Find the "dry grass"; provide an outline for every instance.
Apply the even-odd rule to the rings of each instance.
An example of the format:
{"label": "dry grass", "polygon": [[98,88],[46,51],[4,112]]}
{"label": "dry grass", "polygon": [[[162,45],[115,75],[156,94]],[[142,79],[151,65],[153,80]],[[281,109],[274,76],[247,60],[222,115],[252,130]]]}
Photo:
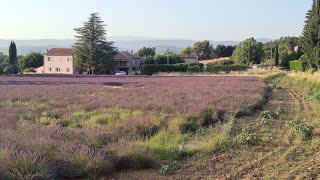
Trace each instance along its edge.
{"label": "dry grass", "polygon": [[206,65],[209,64],[213,64],[217,63],[221,61],[229,60],[231,58],[229,57],[223,57],[221,58],[216,59],[206,60],[201,61],[199,62]]}

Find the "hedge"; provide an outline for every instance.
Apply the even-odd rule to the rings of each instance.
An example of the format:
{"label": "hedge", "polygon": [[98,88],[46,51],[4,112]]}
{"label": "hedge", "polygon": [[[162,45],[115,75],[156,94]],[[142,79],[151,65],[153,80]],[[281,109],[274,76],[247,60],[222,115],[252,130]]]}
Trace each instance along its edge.
{"label": "hedge", "polygon": [[292,60],[294,61],[290,61],[290,70],[300,71],[304,71],[303,62],[299,60]]}
{"label": "hedge", "polygon": [[188,68],[188,65],[184,64],[166,65],[168,64],[148,64],[146,65],[142,65],[141,72],[142,74],[147,75],[151,75],[160,72],[187,72]]}
{"label": "hedge", "polygon": [[230,73],[232,71],[244,71],[248,69],[248,66],[244,65],[208,65],[207,71],[211,73],[216,73],[223,72]]}

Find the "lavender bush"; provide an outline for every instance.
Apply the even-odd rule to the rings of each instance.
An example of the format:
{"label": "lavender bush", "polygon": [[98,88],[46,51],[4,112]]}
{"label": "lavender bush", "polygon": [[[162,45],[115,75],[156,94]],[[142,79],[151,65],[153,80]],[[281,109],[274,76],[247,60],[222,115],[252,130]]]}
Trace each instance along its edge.
{"label": "lavender bush", "polygon": [[[0,76],[0,156],[1,162],[0,173],[18,179],[57,178],[61,177],[74,178],[96,177],[109,174],[115,169],[133,168],[137,169],[153,167],[159,162],[155,157],[167,159],[184,153],[178,147],[189,135],[179,132],[179,125],[183,124],[192,113],[198,114],[211,109],[215,112],[222,112],[228,116],[258,104],[263,98],[266,86],[260,78],[252,77],[131,77],[126,78],[108,77],[93,77],[45,76],[41,77],[29,76]],[[202,119],[206,120],[201,126],[210,125],[221,120],[213,113],[207,113]],[[116,83],[123,86],[108,86]]]}

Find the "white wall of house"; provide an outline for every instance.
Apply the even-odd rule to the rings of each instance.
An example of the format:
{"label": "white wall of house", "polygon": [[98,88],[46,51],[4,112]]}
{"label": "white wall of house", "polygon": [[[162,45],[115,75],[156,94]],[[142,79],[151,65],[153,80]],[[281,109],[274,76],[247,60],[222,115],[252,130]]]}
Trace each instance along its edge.
{"label": "white wall of house", "polygon": [[50,56],[44,55],[44,73],[47,74],[74,74],[74,70],[73,56]]}

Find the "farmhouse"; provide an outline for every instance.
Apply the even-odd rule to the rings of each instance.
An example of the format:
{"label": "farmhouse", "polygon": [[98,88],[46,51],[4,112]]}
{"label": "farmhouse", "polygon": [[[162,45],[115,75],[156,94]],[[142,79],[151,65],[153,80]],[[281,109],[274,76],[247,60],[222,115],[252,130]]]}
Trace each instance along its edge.
{"label": "farmhouse", "polygon": [[128,73],[131,72],[139,71],[140,69],[141,62],[141,58],[137,57],[138,56],[133,55],[133,52],[129,53],[128,51],[121,51],[115,56],[115,60],[117,64],[116,71],[124,71]]}
{"label": "farmhouse", "polygon": [[[44,65],[43,70],[36,71],[38,72],[36,73],[53,74],[71,74],[69,75],[75,74],[76,70],[74,62],[73,49],[71,48],[55,48],[48,51],[44,54]],[[121,51],[115,56],[115,60],[117,65],[116,67],[116,71],[125,71],[128,73],[134,71],[138,71],[140,70],[141,60],[140,58],[127,51]]]}
{"label": "farmhouse", "polygon": [[191,64],[198,63],[198,56],[196,55],[181,55],[180,57],[184,60],[186,64]]}
{"label": "farmhouse", "polygon": [[55,48],[48,51],[44,54],[44,69],[43,73],[48,74],[74,74],[75,70],[73,58],[73,49],[71,48]]}

